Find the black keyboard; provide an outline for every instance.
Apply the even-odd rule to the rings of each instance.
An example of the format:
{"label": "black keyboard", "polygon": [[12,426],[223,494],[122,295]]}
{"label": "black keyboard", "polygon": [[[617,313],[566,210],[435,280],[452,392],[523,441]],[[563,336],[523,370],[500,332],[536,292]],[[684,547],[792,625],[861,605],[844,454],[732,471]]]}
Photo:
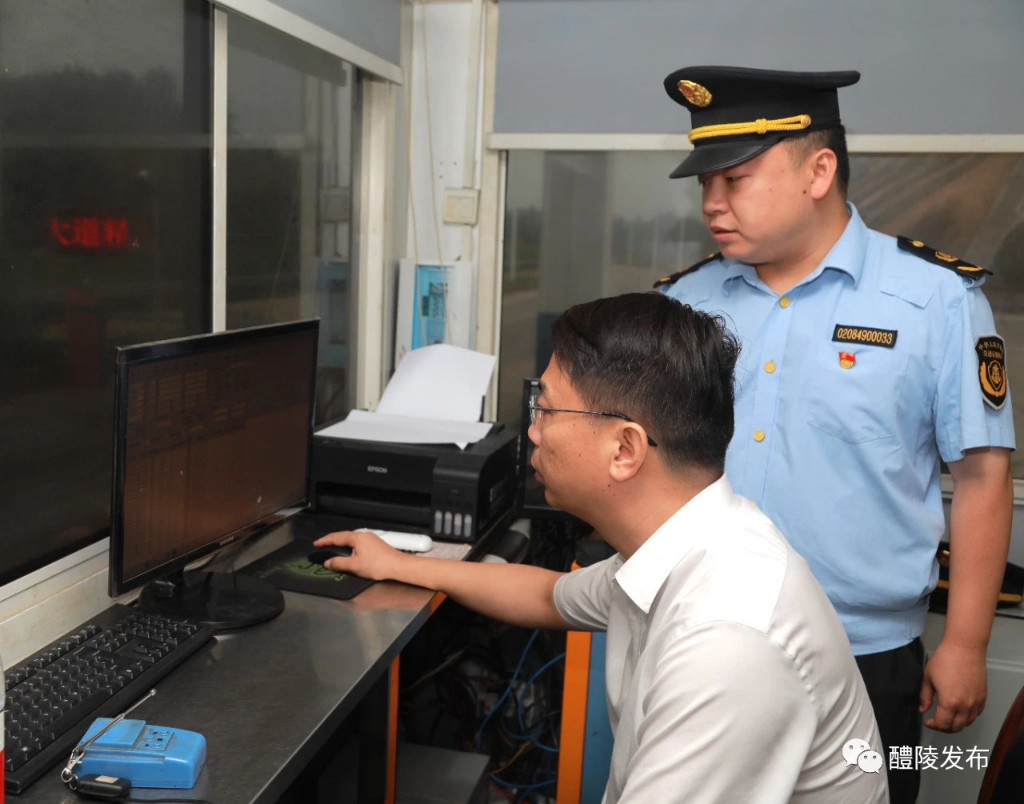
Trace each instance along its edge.
{"label": "black keyboard", "polygon": [[7,699],[5,729],[5,791],[19,794],[44,772],[67,757],[96,717],[113,717],[125,709],[212,638],[215,630],[197,623],[148,614],[123,605],[114,605],[5,672]]}

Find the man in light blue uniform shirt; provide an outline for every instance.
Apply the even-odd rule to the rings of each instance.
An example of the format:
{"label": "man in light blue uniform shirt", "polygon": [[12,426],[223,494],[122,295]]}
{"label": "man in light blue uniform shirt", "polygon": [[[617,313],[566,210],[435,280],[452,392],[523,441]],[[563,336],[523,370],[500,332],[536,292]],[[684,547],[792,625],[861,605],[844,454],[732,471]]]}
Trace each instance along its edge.
{"label": "man in light blue uniform shirt", "polygon": [[[920,745],[921,713],[936,707],[926,726],[957,732],[981,714],[987,692],[985,653],[1008,547],[1013,494],[1008,455],[1015,445],[1004,348],[981,288],[983,269],[915,242],[868,230],[846,195],[849,167],[836,90],[859,80],[857,72],[799,73],[720,67],[694,67],[675,71],[664,82],[670,96],[691,111],[693,151],[671,177],[698,176],[705,221],[722,252],[658,283],[662,291],[702,310],[724,314],[743,348],[736,372],[736,430],[727,454],[726,473],[737,492],[757,502],[809,564],[841,617],[869,690],[889,760],[889,747]],[[950,590],[945,635],[926,665],[919,639],[938,574],[936,551],[945,529],[940,485],[940,457],[955,480],[950,527]],[[889,770],[892,802],[914,802],[920,777],[914,771]]]}

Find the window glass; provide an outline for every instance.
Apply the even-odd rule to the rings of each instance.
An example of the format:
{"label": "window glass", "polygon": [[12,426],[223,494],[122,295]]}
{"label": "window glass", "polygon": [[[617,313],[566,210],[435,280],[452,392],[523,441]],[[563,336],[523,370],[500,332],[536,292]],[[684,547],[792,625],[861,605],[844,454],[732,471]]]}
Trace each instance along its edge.
{"label": "window glass", "polygon": [[[540,375],[550,356],[548,330],[551,320],[570,305],[606,295],[650,288],[659,277],[686,266],[717,250],[706,234],[701,218],[699,188],[695,180],[669,180],[668,175],[681,159],[677,152],[548,152],[518,151],[509,153],[504,244],[502,322],[499,387],[499,419],[516,424],[519,420],[523,377]],[[1024,434],[1024,209],[1024,156],[1013,154],[859,154],[851,157],[852,176],[849,195],[868,225],[889,234],[909,236],[993,271],[984,285],[1000,332],[1007,344],[1007,372],[1012,392],[1017,434]],[[1014,476],[1024,477],[1024,450],[1014,453]]]}
{"label": "window glass", "polygon": [[695,182],[668,180],[668,176],[680,160],[678,154],[662,152],[553,152],[517,151],[509,153],[505,218],[498,415],[501,421],[519,423],[523,377],[540,376],[551,355],[549,328],[553,319],[569,306],[599,297],[650,288],[659,277],[694,262],[716,250],[701,221],[699,193]]}
{"label": "window glass", "polygon": [[228,28],[227,297],[227,327],[232,328],[320,316],[317,422],[338,419],[348,412],[354,392],[352,354],[351,223],[354,69],[343,61],[239,15],[230,15]]}
{"label": "window glass", "polygon": [[114,346],[200,332],[209,325],[210,69],[209,6],[181,0],[107,0],[102,3],[70,3],[63,0],[0,0],[0,353],[0,508],[5,514],[0,545],[0,584],[104,536],[109,525],[111,474]]}

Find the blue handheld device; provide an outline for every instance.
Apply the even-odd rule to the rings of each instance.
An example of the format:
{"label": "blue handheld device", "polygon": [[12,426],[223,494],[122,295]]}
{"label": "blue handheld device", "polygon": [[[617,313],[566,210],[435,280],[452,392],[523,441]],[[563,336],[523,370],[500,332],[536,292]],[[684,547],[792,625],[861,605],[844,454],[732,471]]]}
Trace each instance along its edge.
{"label": "blue handheld device", "polygon": [[142,720],[122,719],[103,731],[113,721],[109,718],[96,718],[79,743],[86,746],[77,772],[83,776],[91,774],[128,779],[133,787],[164,788],[190,788],[194,786],[205,762],[206,754],[206,742],[204,736],[199,733],[162,726],[148,725]]}

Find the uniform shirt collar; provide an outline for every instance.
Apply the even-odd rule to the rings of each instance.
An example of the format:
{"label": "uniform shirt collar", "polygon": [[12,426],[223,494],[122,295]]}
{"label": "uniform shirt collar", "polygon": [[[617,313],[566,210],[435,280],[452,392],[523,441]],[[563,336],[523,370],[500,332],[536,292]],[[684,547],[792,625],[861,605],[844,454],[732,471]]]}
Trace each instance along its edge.
{"label": "uniform shirt collar", "polygon": [[728,479],[724,475],[701,491],[663,523],[617,571],[615,577],[619,585],[630,599],[646,614],[672,570],[686,554],[703,543],[720,528],[723,509],[731,505],[735,497]]}
{"label": "uniform shirt collar", "polygon": [[[805,284],[814,280],[827,269],[834,269],[848,274],[853,281],[854,286],[858,285],[863,269],[868,239],[868,230],[853,203],[846,203],[850,218],[844,232],[815,271],[802,280],[799,284]],[[742,279],[754,287],[766,288],[752,265],[735,260],[725,259],[723,263],[724,271],[722,289],[726,296],[732,292],[735,280]]]}

